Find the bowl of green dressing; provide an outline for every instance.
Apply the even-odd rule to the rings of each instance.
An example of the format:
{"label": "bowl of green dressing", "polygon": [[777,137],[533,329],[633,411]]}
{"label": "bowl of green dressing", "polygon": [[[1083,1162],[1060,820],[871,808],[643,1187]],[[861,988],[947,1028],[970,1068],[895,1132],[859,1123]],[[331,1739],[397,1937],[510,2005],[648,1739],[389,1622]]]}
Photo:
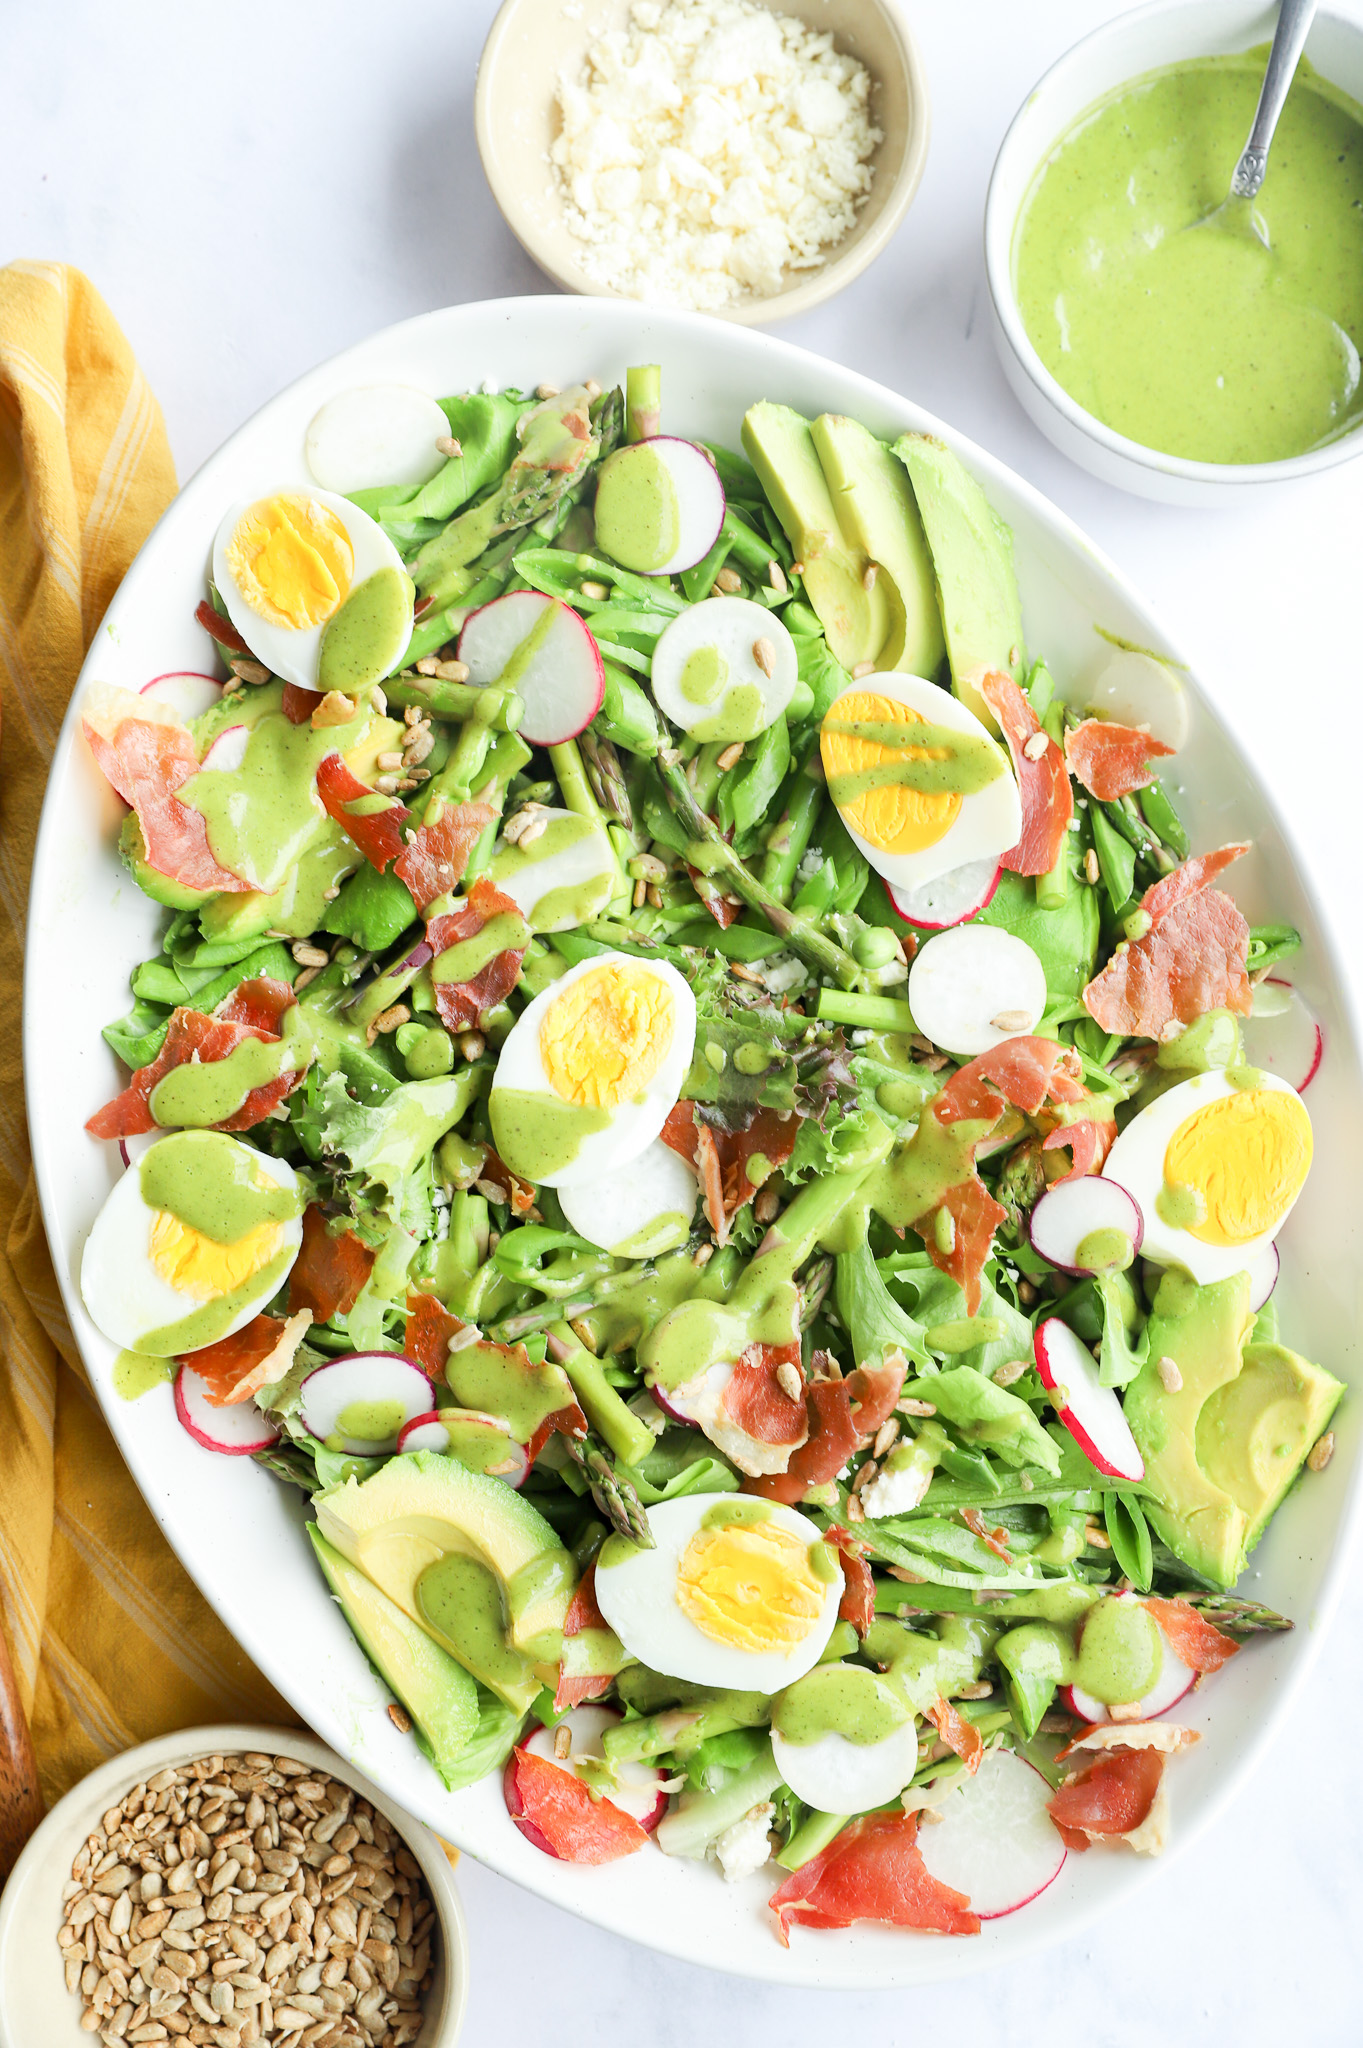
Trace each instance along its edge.
{"label": "bowl of green dressing", "polygon": [[1248,0],[1159,0],[1096,31],[1070,50],[1040,81],[1014,120],[997,157],[986,206],[985,251],[998,348],[1010,385],[1032,419],[1058,448],[1096,476],[1147,497],[1185,504],[1227,503],[1232,491],[1305,476],[1363,452],[1363,25],[1327,11],[1318,13],[1278,128],[1251,226],[1245,210],[1205,222],[1225,196],[1254,114],[1277,9]]}

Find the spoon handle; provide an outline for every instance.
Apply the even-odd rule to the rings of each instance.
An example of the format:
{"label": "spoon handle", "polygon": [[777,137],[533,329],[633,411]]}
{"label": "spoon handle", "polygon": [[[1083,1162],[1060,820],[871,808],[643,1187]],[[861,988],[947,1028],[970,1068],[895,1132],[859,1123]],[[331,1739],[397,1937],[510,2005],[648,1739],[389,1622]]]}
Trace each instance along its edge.
{"label": "spoon handle", "polygon": [[1232,195],[1249,199],[1257,195],[1265,176],[1270,144],[1297,68],[1316,9],[1317,0],[1282,0],[1259,101],[1248,141],[1231,178]]}

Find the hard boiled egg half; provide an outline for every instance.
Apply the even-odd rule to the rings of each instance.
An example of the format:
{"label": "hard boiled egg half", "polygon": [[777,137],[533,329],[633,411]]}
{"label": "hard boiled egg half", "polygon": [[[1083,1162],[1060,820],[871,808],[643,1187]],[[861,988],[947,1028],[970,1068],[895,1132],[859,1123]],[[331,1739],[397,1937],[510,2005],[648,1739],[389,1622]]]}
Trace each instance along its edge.
{"label": "hard boiled egg half", "polygon": [[528,1180],[553,1187],[600,1178],[636,1159],[656,1139],[678,1096],[693,1053],[696,1013],[693,992],[673,966],[620,953],[606,953],[579,963],[535,998],[518,1019],[501,1049],[488,1101],[495,1149],[511,1171]]}
{"label": "hard boiled egg half", "polygon": [[415,591],[396,548],[373,519],[343,497],[325,490],[281,489],[233,508],[219,527],[213,554],[213,581],[232,623],[254,656],[274,674],[304,689],[351,691],[381,679],[399,665],[411,635]]}
{"label": "hard boiled egg half", "polygon": [[1197,1075],[1174,1087],[1140,1112],[1117,1138],[1104,1168],[1104,1177],[1118,1182],[1139,1203],[1144,1221],[1142,1255],[1156,1263],[1182,1266],[1200,1285],[1219,1281],[1243,1270],[1273,1241],[1300,1193],[1313,1157],[1311,1118],[1296,1091],[1274,1075],[1256,1069],[1234,1068]]}
{"label": "hard boiled egg half", "polygon": [[[859,680],[835,699],[822,721],[820,749],[830,795],[854,841],[880,876],[896,887],[914,889],[968,863],[1000,857],[1016,845],[1021,833],[1021,801],[1008,757],[974,714],[954,696],[919,677],[884,671]],[[916,728],[935,728],[940,738],[935,746],[914,738]]]}
{"label": "hard boiled egg half", "polygon": [[629,1652],[655,1672],[706,1685],[774,1694],[805,1675],[818,1661],[831,1635],[843,1589],[843,1574],[835,1552],[814,1524],[790,1507],[727,1494],[687,1496],[652,1507],[646,1514],[656,1547],[643,1551],[622,1537],[609,1537],[596,1560],[595,1589],[600,1612]]}
{"label": "hard boiled egg half", "polygon": [[157,1358],[195,1352],[234,1333],[257,1315],[287,1278],[301,1247],[304,1192],[291,1166],[224,1133],[189,1129],[160,1139],[123,1173],[97,1217],[81,1259],[81,1291],[92,1321],[113,1344]]}

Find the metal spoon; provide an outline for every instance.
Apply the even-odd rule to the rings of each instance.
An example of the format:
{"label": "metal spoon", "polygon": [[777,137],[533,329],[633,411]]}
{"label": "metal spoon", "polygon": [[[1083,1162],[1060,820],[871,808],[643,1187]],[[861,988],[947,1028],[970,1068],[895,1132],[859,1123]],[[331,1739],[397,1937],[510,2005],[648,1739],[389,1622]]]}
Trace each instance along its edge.
{"label": "metal spoon", "polygon": [[1316,10],[1317,0],[1282,0],[1262,88],[1248,140],[1232,175],[1229,198],[1194,225],[1227,225],[1251,232],[1266,246],[1270,245],[1266,224],[1252,204],[1264,181],[1270,145],[1298,65]]}

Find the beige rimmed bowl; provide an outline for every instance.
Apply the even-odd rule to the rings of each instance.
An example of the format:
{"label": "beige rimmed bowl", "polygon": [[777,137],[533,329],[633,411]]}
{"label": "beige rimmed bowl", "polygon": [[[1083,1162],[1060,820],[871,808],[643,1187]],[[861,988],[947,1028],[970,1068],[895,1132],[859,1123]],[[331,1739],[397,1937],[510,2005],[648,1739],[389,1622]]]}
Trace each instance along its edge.
{"label": "beige rimmed bowl", "polygon": [[412,2048],[454,2048],[462,2029],[467,1996],[468,1944],[463,1910],[446,1852],[434,1833],[387,1798],[367,1777],[313,1736],[297,1729],[243,1725],[216,1725],[173,1732],[127,1751],[89,1774],[54,1807],[27,1844],[0,1896],[0,2048],[88,2048],[94,2037],[81,2029],[82,1999],[67,1991],[57,1933],[64,1915],[62,1892],[78,1849],[104,1814],[145,1778],[203,1757],[258,1752],[289,1757],[346,1783],[384,1815],[417,1860],[433,1904],[440,1936],[424,2026]]}
{"label": "beige rimmed bowl", "polygon": [[[575,74],[596,34],[628,23],[630,0],[504,0],[481,54],[475,100],[477,142],[488,182],[508,225],[532,259],[563,290],[589,297],[620,297],[588,276],[575,258],[580,244],[570,235],[548,150],[561,129],[556,96],[562,68]],[[880,254],[903,219],[921,180],[929,142],[931,112],[920,51],[896,0],[770,0],[770,11],[797,18],[818,32],[833,32],[838,49],[862,61],[872,78],[870,113],[883,138],[872,155],[872,187],[849,232],[832,248],[818,270],[789,271],[777,293],[742,297],[716,315],[743,325],[765,325],[808,311],[845,287]]]}

